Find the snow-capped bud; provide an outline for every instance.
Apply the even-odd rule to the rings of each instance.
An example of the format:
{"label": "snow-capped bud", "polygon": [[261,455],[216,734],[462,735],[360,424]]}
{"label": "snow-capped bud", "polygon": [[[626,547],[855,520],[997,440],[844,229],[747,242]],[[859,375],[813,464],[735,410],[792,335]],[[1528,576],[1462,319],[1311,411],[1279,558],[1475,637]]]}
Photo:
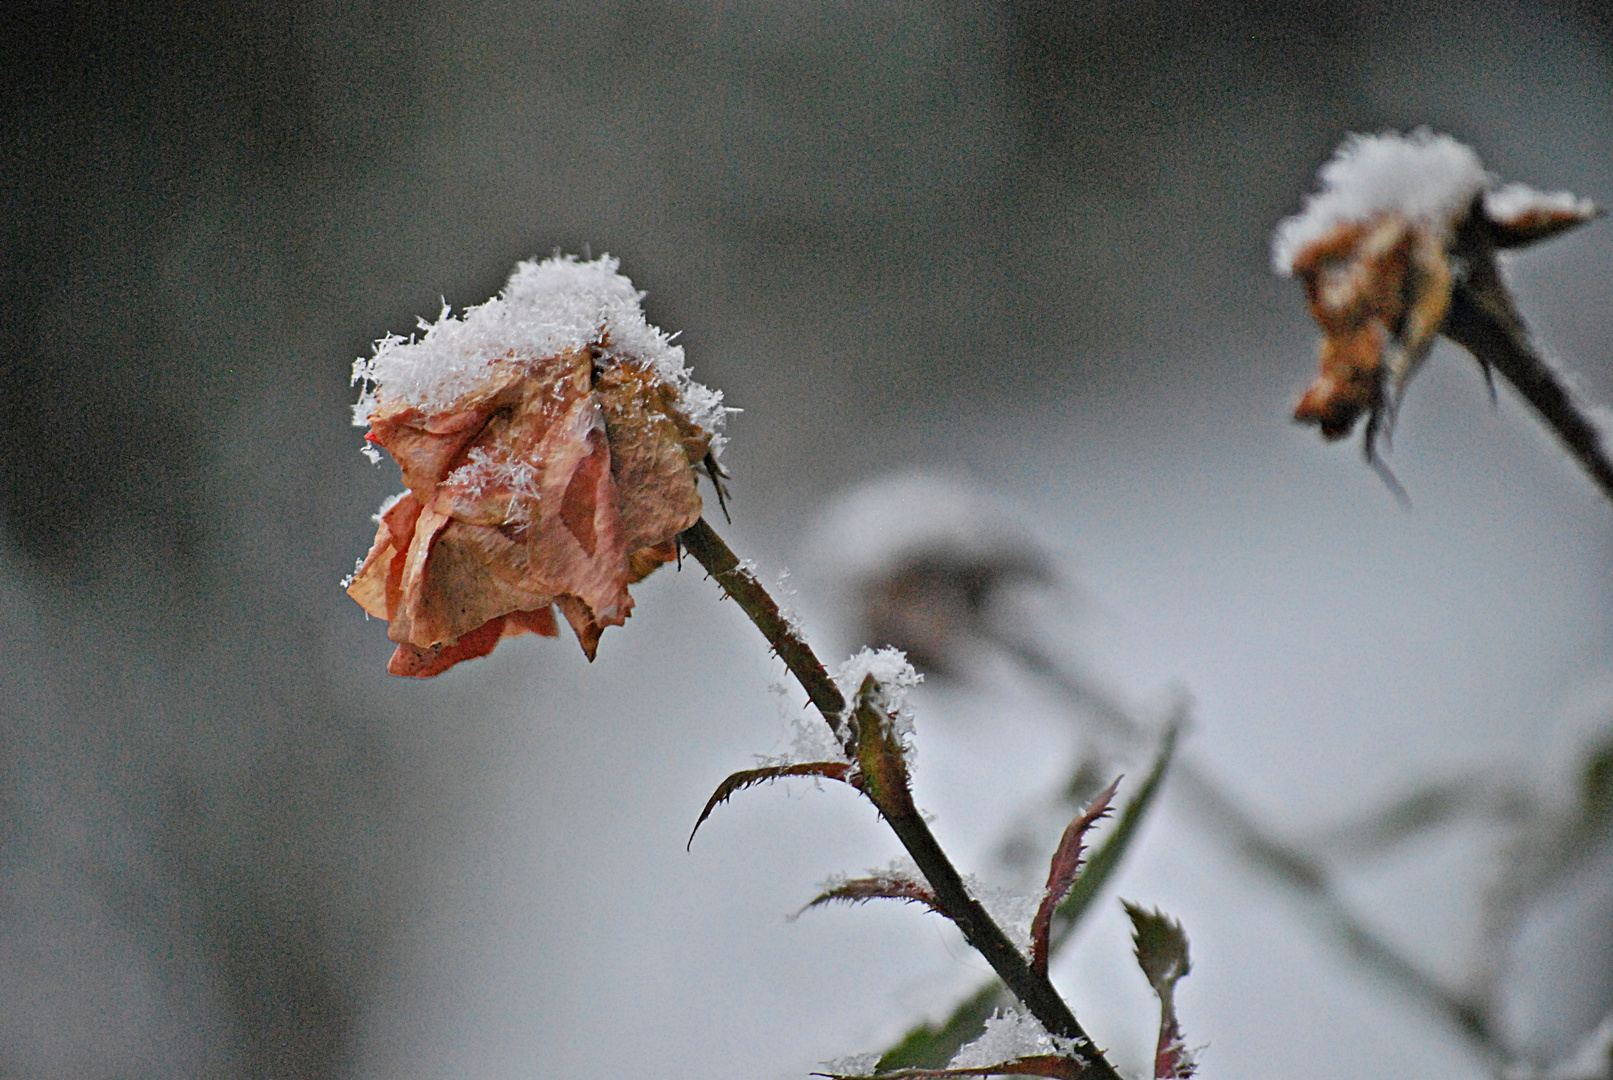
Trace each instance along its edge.
{"label": "snow-capped bud", "polygon": [[[1303,212],[1281,223],[1274,239],[1274,263],[1278,272],[1302,279],[1312,316],[1321,328],[1320,373],[1294,410],[1297,421],[1317,424],[1327,440],[1346,437],[1364,413],[1369,417],[1366,452],[1373,459],[1377,435],[1446,323],[1457,290],[1500,282],[1494,271],[1495,251],[1530,244],[1593,219],[1601,212],[1590,202],[1565,193],[1544,194],[1517,183],[1498,188],[1473,151],[1450,137],[1419,130],[1408,135],[1351,136],[1321,171],[1322,191],[1308,198]],[[1509,299],[1492,297],[1488,302],[1512,321]]]}
{"label": "snow-capped bud", "polygon": [[422,678],[491,651],[501,637],[528,632],[555,636],[557,607],[592,660],[603,626],[623,624],[634,604],[627,587],[676,555],[676,536],[701,516],[695,469],[703,465],[714,480],[725,412],[720,394],[692,381],[683,364],[683,350],[644,320],[638,293],[609,256],[590,262],[559,257],[520,264],[501,295],[454,318],[446,310],[417,340],[390,337],[379,342],[374,357],[356,362],[353,379],[364,387],[354,420],[399,463],[407,491],[383,507],[375,543],[350,581],[347,592],[371,615],[390,621],[389,636],[398,644],[387,670]]}

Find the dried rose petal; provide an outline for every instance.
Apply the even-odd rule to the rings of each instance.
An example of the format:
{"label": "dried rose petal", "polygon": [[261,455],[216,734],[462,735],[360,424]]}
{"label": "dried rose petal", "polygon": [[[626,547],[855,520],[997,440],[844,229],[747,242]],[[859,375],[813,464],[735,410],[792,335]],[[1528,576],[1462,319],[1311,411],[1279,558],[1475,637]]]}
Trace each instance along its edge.
{"label": "dried rose petal", "polygon": [[370,427],[368,441],[387,450],[399,464],[408,491],[383,510],[373,547],[347,588],[370,615],[390,621],[389,636],[399,644],[388,668],[395,674],[426,677],[491,651],[502,637],[523,633],[557,634],[556,606],[592,660],[604,626],[623,624],[634,604],[627,587],[676,556],[675,537],[701,516],[695,467],[713,468],[723,413],[720,396],[690,381],[679,350],[643,319],[638,295],[609,258],[588,262],[560,258],[520,265],[502,295],[454,320],[445,314],[419,341],[384,340],[373,359],[356,364],[354,377],[367,385],[356,416]]}
{"label": "dried rose petal", "polygon": [[1336,439],[1349,435],[1361,413],[1380,414],[1388,402],[1388,383],[1398,392],[1431,347],[1450,302],[1452,283],[1442,244],[1429,231],[1397,214],[1385,214],[1368,223],[1342,223],[1295,255],[1293,271],[1304,283],[1312,316],[1325,333],[1319,349],[1321,373],[1295,409],[1295,419],[1318,424],[1325,438]]}

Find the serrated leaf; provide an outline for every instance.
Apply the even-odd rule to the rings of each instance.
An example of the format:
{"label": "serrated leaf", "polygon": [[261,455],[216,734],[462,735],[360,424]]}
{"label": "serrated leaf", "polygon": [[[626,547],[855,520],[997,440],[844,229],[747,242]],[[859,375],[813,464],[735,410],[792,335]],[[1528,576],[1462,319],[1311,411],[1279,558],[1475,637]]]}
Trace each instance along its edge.
{"label": "serrated leaf", "polygon": [[1049,874],[1043,898],[1033,919],[1031,930],[1032,967],[1043,976],[1047,973],[1051,924],[1055,910],[1074,884],[1082,864],[1083,842],[1086,833],[1097,821],[1110,814],[1110,804],[1116,793],[1120,780],[1118,776],[1110,785],[1093,798],[1084,810],[1066,828],[1051,860]]}
{"label": "serrated leaf", "polygon": [[1080,1060],[1060,1055],[1032,1055],[979,1067],[934,1069],[912,1068],[869,1074],[814,1073],[810,1075],[837,1080],[938,1080],[955,1077],[980,1077],[1014,1075],[1046,1077],[1052,1080],[1081,1080],[1089,1074],[1090,1067]]}
{"label": "serrated leaf", "polygon": [[686,845],[686,850],[691,847],[694,835],[716,807],[736,793],[749,787],[787,777],[810,776],[849,782],[851,766],[848,762],[822,761],[771,766],[736,772],[725,779],[712,794],[699,816]]}
{"label": "serrated leaf", "polygon": [[810,901],[798,912],[797,916],[813,908],[834,902],[859,903],[874,899],[893,899],[911,903],[919,903],[940,914],[934,894],[927,885],[900,873],[890,872],[869,877],[844,880],[828,888]]}
{"label": "serrated leaf", "polygon": [[1121,901],[1134,926],[1134,940],[1138,962],[1156,993],[1163,995],[1169,993],[1175,982],[1190,972],[1190,963],[1187,937],[1179,924],[1157,910],[1151,912],[1129,901]]}
{"label": "serrated leaf", "polygon": [[1193,1074],[1195,1064],[1183,1041],[1174,1006],[1174,989],[1177,981],[1188,974],[1191,968],[1188,939],[1180,924],[1156,910],[1151,912],[1128,901],[1121,901],[1134,927],[1134,940],[1139,964],[1161,1002],[1161,1019],[1155,1059],[1155,1080],[1185,1080]]}
{"label": "serrated leaf", "polygon": [[1075,928],[1096,897],[1117,869],[1159,794],[1173,757],[1182,720],[1179,716],[1165,731],[1160,750],[1141,786],[1125,807],[1102,845],[1096,850],[1056,911],[1058,923],[1052,935],[1051,951],[1055,951]]}

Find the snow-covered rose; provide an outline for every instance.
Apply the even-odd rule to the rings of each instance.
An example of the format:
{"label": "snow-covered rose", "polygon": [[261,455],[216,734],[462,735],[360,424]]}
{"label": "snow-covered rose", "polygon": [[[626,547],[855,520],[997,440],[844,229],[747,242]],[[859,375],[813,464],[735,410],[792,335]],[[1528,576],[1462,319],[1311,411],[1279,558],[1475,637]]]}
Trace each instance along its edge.
{"label": "snow-covered rose", "polygon": [[592,660],[604,626],[623,624],[634,604],[627,587],[676,555],[676,537],[702,514],[696,467],[715,478],[724,412],[720,394],[692,381],[683,364],[683,351],[643,318],[639,294],[610,257],[588,261],[560,257],[520,264],[501,295],[455,318],[447,310],[417,338],[379,341],[374,357],[355,364],[355,381],[364,385],[354,422],[369,427],[368,441],[389,451],[402,470],[406,491],[382,507],[375,542],[348,584],[348,592],[370,615],[390,621],[389,636],[398,643],[387,670],[423,678],[490,651],[502,637],[529,632],[557,635],[556,607]]}

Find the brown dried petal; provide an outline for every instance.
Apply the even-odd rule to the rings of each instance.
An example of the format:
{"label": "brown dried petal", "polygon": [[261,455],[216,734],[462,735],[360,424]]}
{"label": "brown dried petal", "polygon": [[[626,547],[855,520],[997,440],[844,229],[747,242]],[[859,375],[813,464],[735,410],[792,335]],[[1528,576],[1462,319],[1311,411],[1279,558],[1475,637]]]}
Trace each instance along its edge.
{"label": "brown dried petal", "polygon": [[1397,214],[1387,214],[1368,222],[1345,222],[1298,252],[1293,268],[1304,284],[1312,315],[1325,333],[1319,349],[1321,373],[1296,406],[1295,419],[1319,425],[1325,438],[1336,439],[1348,435],[1363,412],[1376,417],[1403,387],[1430,348],[1449,307],[1453,287],[1443,242],[1423,226],[1411,224]]}
{"label": "brown dried petal", "polygon": [[401,579],[407,552],[421,506],[412,494],[406,493],[381,515],[376,538],[370,551],[350,582],[347,591],[373,618],[390,619],[399,606]]}
{"label": "brown dried petal", "polygon": [[526,548],[496,528],[468,524],[449,517],[431,545],[417,591],[410,596],[407,621],[400,619],[392,623],[391,637],[421,645],[450,642],[506,612],[547,607],[553,600],[552,594],[525,587]]}
{"label": "brown dried petal", "polygon": [[371,417],[371,430],[366,439],[386,449],[399,465],[405,486],[422,502],[429,499],[432,491],[442,480],[468,443],[477,436],[491,414],[492,407],[484,407],[459,410],[445,416],[428,417],[413,408],[379,411]]}
{"label": "brown dried petal", "polygon": [[1335,440],[1348,436],[1362,414],[1381,410],[1384,401],[1383,354],[1389,335],[1381,323],[1372,322],[1349,333],[1325,335],[1319,346],[1320,374],[1303,395],[1294,412],[1295,420],[1319,425],[1324,438]]}
{"label": "brown dried petal", "polygon": [[531,632],[550,637],[558,636],[558,630],[551,608],[546,607],[536,611],[517,611],[495,617],[475,630],[460,637],[455,643],[424,648],[406,643],[399,643],[388,665],[388,672],[395,675],[422,678],[434,676],[462,661],[488,655],[501,638]]}
{"label": "brown dried petal", "polygon": [[665,541],[692,525],[702,512],[702,501],[696,487],[694,468],[709,451],[710,437],[688,422],[676,407],[671,388],[657,381],[653,373],[638,365],[619,363],[602,371],[595,389],[610,439],[613,469],[622,495],[621,516],[624,544],[630,552]]}

